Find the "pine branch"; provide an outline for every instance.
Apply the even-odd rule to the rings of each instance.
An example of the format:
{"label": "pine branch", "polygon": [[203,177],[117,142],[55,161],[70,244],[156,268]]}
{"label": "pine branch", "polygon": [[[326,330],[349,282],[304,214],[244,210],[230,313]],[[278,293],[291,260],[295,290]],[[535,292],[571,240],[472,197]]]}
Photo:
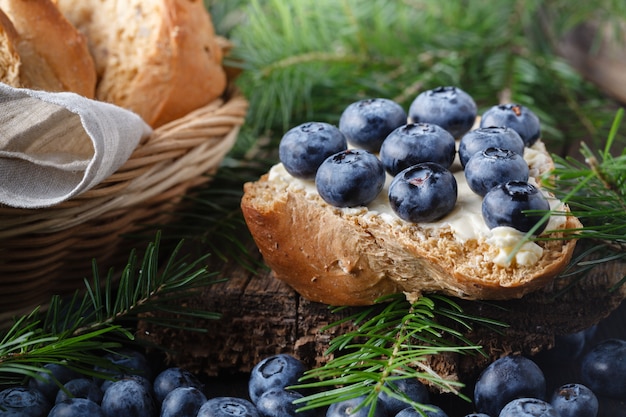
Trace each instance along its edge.
{"label": "pine branch", "polygon": [[[576,231],[578,239],[593,239],[620,252],[626,252],[626,151],[624,151],[624,143],[618,144],[618,130],[623,118],[624,110],[620,109],[616,115],[604,148],[596,154],[586,144],[582,144],[581,151],[584,161],[580,161],[570,157],[564,158],[554,155],[555,168],[544,182],[547,188],[558,198],[569,205],[571,214],[579,218],[584,226]],[[614,148],[619,148],[623,149],[615,157],[612,153]]]}
{"label": "pine branch", "polygon": [[[575,71],[556,55],[538,31],[538,16],[564,7],[569,14],[575,12],[560,1],[524,2],[510,0],[499,2],[497,9],[488,3],[437,2],[419,1],[358,0],[330,1],[303,0],[296,3],[277,0],[253,0],[239,11],[246,17],[230,34],[236,45],[231,60],[245,69],[238,82],[251,103],[247,127],[258,133],[269,132],[279,138],[286,129],[307,120],[316,120],[337,123],[341,111],[351,102],[363,97],[382,96],[395,99],[406,107],[420,91],[440,85],[457,85],[466,88],[483,110],[503,99],[519,102],[532,108],[542,120],[544,141],[566,147],[578,139],[601,134],[611,116],[612,106],[596,87],[584,81]],[[569,26],[584,20],[583,14],[567,15],[552,12],[549,19],[570,19]],[[606,0],[607,7],[621,7],[612,0]],[[559,29],[554,36],[562,36],[564,29]]]}
{"label": "pine branch", "polygon": [[[422,297],[411,305],[401,294],[387,297],[379,304],[328,326],[324,331],[350,320],[356,329],[339,336],[331,341],[326,354],[335,356],[324,365],[305,373],[300,388],[322,388],[321,392],[307,396],[297,402],[303,405],[302,409],[313,409],[351,398],[366,396],[363,406],[372,406],[372,414],[378,394],[383,391],[406,402],[408,406],[427,411],[427,406],[414,403],[395,392],[393,381],[406,378],[421,378],[445,391],[452,392],[466,399],[460,392],[461,382],[442,379],[425,363],[428,357],[446,352],[462,354],[481,354],[481,348],[465,338],[461,329],[470,330],[476,324],[485,325],[496,330],[502,323],[465,315],[457,304],[444,297],[434,296]],[[443,325],[443,321],[448,321],[451,325]]]}
{"label": "pine branch", "polygon": [[[196,319],[216,319],[220,317],[216,313],[186,308],[182,303],[195,289],[211,284],[216,276],[203,266],[207,255],[188,263],[185,256],[180,256],[182,241],[175,247],[164,263],[159,260],[160,232],[149,244],[141,261],[134,250],[130,255],[128,262],[118,279],[111,269],[104,279],[100,277],[95,260],[93,281],[85,280],[85,291],[76,292],[70,297],[53,296],[46,312],[38,308],[28,315],[17,317],[12,325],[4,333],[0,342],[0,384],[18,384],[25,378],[35,378],[39,372],[46,372],[44,365],[48,363],[61,363],[86,375],[106,377],[107,373],[97,372],[94,368],[111,369],[115,366],[102,357],[103,352],[119,347],[124,344],[141,342],[134,338],[134,330],[138,320],[149,320],[157,325],[182,328],[187,330],[202,331],[207,329],[192,327]],[[157,317],[150,314],[156,311],[160,312]]]}

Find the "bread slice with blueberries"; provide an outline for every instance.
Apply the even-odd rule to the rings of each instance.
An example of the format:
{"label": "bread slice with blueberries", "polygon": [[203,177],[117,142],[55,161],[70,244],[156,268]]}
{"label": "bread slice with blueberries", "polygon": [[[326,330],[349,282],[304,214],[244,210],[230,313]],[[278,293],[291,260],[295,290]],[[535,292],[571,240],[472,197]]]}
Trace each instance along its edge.
{"label": "bread slice with blueberries", "polygon": [[569,213],[568,207],[545,190],[541,183],[554,165],[540,137],[540,128],[537,117],[526,107],[512,104],[495,106],[478,118],[472,97],[457,87],[444,87],[420,93],[407,113],[391,100],[377,98],[358,101],[346,107],[337,127],[326,123],[311,122],[295,127],[283,135],[279,148],[280,162],[258,180],[245,184],[241,207],[249,229],[267,265],[277,278],[287,283],[308,300],[334,305],[369,305],[385,295],[403,292],[411,300],[428,293],[439,293],[470,300],[502,300],[520,298],[549,284],[569,263],[576,245],[575,232],[582,224]]}

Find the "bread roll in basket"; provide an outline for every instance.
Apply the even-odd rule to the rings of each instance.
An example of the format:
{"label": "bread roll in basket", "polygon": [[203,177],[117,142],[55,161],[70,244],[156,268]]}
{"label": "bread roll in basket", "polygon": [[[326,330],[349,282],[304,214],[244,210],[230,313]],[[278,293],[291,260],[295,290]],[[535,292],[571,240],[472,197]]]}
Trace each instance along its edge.
{"label": "bread roll in basket", "polygon": [[[81,62],[92,62],[94,98],[115,104],[140,114],[154,129],[151,135],[142,140],[125,164],[102,183],[80,195],[53,207],[33,210],[0,206],[0,319],[5,320],[15,314],[22,313],[49,301],[52,294],[67,294],[83,287],[83,279],[92,275],[91,259],[95,259],[102,268],[118,266],[127,259],[131,243],[124,236],[148,224],[162,224],[171,220],[178,205],[189,189],[209,181],[234,143],[247,111],[247,101],[227,78],[222,59],[229,47],[228,41],[215,35],[210,16],[202,1],[174,0],[127,1],[1,0],[0,7],[8,18],[0,21],[9,25],[12,16],[45,18],[26,9],[45,8],[56,11],[36,24],[56,25],[61,18],[74,29],[75,39],[86,46]],[[16,24],[4,31],[12,35],[11,42],[29,37],[31,43],[37,40],[28,33],[20,33]],[[19,75],[12,80],[15,86],[46,90],[46,85],[28,84]],[[55,43],[60,50],[68,47],[66,38]],[[19,61],[19,47],[7,54]],[[70,68],[79,61],[64,61],[63,66]],[[23,74],[27,63],[23,60],[17,64]]]}

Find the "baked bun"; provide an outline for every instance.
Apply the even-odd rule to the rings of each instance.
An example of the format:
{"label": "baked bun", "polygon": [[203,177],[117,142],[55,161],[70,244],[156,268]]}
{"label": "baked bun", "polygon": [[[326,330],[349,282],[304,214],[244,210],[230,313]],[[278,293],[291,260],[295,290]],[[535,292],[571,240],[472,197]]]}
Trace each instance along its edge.
{"label": "baked bun", "polygon": [[[84,36],[64,17],[51,0],[0,0],[0,8],[11,21],[19,37],[15,42],[15,49],[18,53],[20,62],[19,81],[6,82],[14,86],[54,92],[69,91],[90,98],[95,97],[96,75],[94,62],[87,47],[87,42]],[[6,71],[6,63],[1,66]]]}
{"label": "baked bun", "polygon": [[86,35],[96,64],[98,79],[96,98],[134,111],[153,127],[157,127],[182,116],[212,101],[223,94],[226,84],[226,77],[222,64],[222,51],[215,35],[210,16],[201,0],[54,0],[70,22]]}
{"label": "baked bun", "polygon": [[[334,305],[369,305],[385,294],[404,292],[410,300],[424,293],[441,293],[465,299],[499,300],[519,298],[544,286],[568,264],[575,246],[575,240],[568,239],[527,242],[514,257],[508,258],[513,248],[486,226],[481,215],[481,197],[470,190],[457,160],[452,168],[458,183],[458,200],[453,211],[439,221],[420,224],[403,221],[394,215],[388,203],[386,186],[375,201],[366,207],[340,208],[329,205],[318,194],[313,181],[296,179],[287,173],[282,164],[275,166],[257,181],[245,184],[241,206],[246,222],[265,261],[277,278],[284,281],[309,300]],[[553,162],[540,139],[523,153],[529,165],[531,181],[539,183],[539,177],[553,167]],[[575,216],[552,215],[546,230],[556,230],[550,237],[564,237],[566,230],[581,227]],[[552,198],[551,207],[561,210],[568,210],[561,202]],[[499,233],[510,234],[509,228],[500,228]],[[519,241],[524,234],[513,235],[514,241]]]}
{"label": "baked bun", "polygon": [[15,46],[19,39],[19,36],[12,23],[5,13],[0,8],[0,82],[16,87],[20,86],[19,74],[21,63],[20,58]]}

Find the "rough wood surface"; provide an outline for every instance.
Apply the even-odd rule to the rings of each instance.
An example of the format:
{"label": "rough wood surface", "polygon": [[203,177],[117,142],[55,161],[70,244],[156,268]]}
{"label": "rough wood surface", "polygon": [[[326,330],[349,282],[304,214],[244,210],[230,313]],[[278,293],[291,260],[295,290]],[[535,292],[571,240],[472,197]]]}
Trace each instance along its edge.
{"label": "rough wood surface", "polygon": [[[329,359],[324,354],[330,340],[339,332],[344,332],[350,328],[349,323],[322,332],[325,326],[359,310],[358,306],[338,313],[331,311],[327,306],[305,300],[284,283],[273,278],[270,271],[264,270],[254,273],[228,263],[221,271],[226,281],[208,286],[186,302],[190,305],[221,313],[222,319],[198,323],[209,331],[204,334],[185,332],[177,329],[155,330],[146,325],[141,326],[142,337],[171,349],[167,359],[170,363],[210,376],[233,374],[249,371],[261,359],[274,353],[290,353],[301,359],[310,366],[318,366]],[[611,293],[607,290],[626,274],[626,263],[613,263],[600,265],[562,295],[554,297],[567,282],[559,280],[551,287],[518,300],[494,303],[457,300],[467,313],[496,319],[510,325],[499,334],[485,328],[478,327],[468,334],[470,339],[484,347],[489,357],[447,355],[433,358],[429,365],[443,377],[463,380],[473,377],[492,359],[511,352],[519,352],[532,355],[553,345],[555,335],[571,333],[589,327],[609,315],[626,296],[626,285]]]}
{"label": "rough wood surface", "polygon": [[323,351],[334,332],[321,332],[322,327],[336,320],[339,316],[331,313],[326,305],[309,302],[303,299],[288,286],[272,277],[270,271],[264,270],[256,274],[229,264],[224,267],[222,274],[226,281],[210,285],[187,301],[190,306],[221,313],[222,317],[218,320],[206,321],[198,323],[209,331],[205,334],[187,332],[176,329],[156,330],[142,324],[140,330],[142,337],[171,349],[167,359],[172,363],[209,376],[247,372],[262,358],[277,353],[290,353],[305,360],[311,367],[323,361]]}

